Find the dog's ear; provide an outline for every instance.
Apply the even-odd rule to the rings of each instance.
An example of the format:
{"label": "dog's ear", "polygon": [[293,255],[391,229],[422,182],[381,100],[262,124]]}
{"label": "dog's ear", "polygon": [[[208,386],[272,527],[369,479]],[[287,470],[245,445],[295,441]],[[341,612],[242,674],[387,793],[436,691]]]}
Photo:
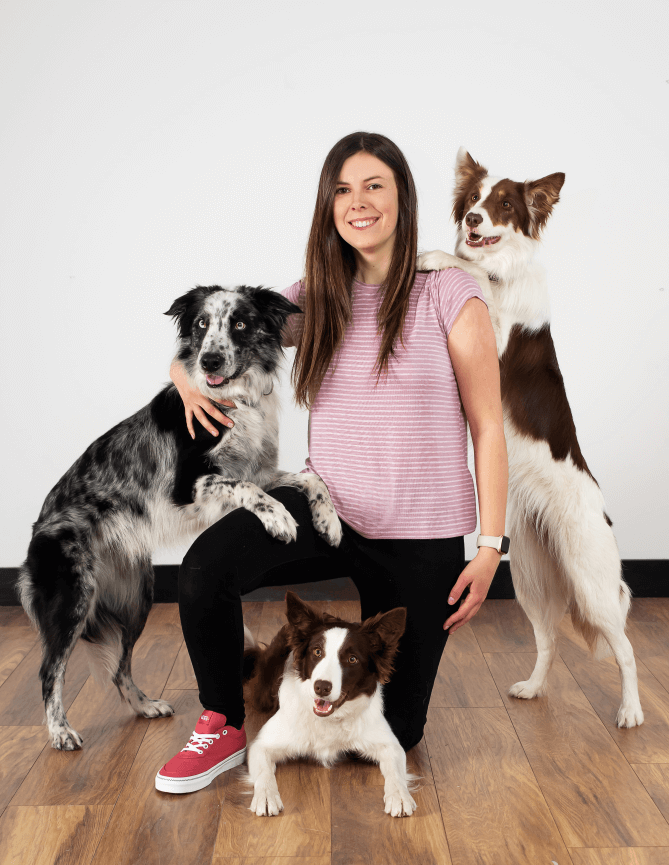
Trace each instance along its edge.
{"label": "dog's ear", "polygon": [[532,237],[538,240],[540,233],[552,212],[553,207],[559,200],[559,193],[565,181],[565,173],[555,173],[535,181],[526,181],[524,185],[524,197],[530,216]]}
{"label": "dog's ear", "polygon": [[304,633],[311,629],[313,625],[321,620],[319,615],[293,592],[287,590],[286,595],[286,616],[291,627],[296,631],[300,633]]}
{"label": "dog's ear", "polygon": [[182,339],[188,336],[190,332],[195,312],[204,298],[215,291],[221,290],[219,286],[211,286],[207,287],[197,286],[174,300],[170,308],[164,314],[172,317],[177,320],[178,332],[179,338]]}
{"label": "dog's ear", "polygon": [[369,636],[371,651],[374,658],[381,683],[388,683],[393,669],[393,663],[398,647],[399,641],[404,632],[406,625],[406,607],[392,609],[385,613],[380,613],[364,622],[360,629],[360,633]]}
{"label": "dog's ear", "polygon": [[464,217],[465,202],[472,188],[480,183],[488,174],[487,169],[474,160],[464,147],[460,147],[456,158],[454,200],[452,215],[459,227]]}
{"label": "dog's ear", "polygon": [[290,301],[277,291],[262,287],[252,288],[244,287],[251,292],[257,309],[268,324],[268,330],[272,333],[280,333],[289,315],[294,314],[302,314],[300,307]]}

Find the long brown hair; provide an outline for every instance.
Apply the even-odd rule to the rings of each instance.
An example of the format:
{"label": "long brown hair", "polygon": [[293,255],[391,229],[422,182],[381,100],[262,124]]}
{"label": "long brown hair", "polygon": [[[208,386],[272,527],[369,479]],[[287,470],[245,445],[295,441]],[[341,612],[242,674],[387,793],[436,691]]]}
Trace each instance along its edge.
{"label": "long brown hair", "polygon": [[382,299],[377,317],[378,329],[382,336],[376,364],[377,379],[387,368],[397,340],[401,341],[404,322],[415,277],[418,225],[416,189],[408,164],[398,147],[382,134],[356,132],[345,137],[335,144],[327,156],[321,173],[313,219],[307,247],[303,295],[298,302],[304,312],[303,326],[292,371],[292,380],[297,404],[307,408],[311,406],[351,318],[352,287],[356,266],[353,248],[343,240],[336,229],[333,212],[336,186],[344,161],[360,152],[369,153],[382,161],[393,171],[398,191],[398,220],[389,271],[381,287]]}

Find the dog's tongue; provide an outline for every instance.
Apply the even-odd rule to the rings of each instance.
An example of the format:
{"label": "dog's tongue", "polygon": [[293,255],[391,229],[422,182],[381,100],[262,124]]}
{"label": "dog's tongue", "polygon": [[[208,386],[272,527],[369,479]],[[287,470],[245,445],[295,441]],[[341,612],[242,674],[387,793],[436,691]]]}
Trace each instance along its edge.
{"label": "dog's tongue", "polygon": [[209,385],[217,386],[223,382],[224,378],[223,376],[211,375],[207,375],[206,380]]}
{"label": "dog's tongue", "polygon": [[316,699],[316,703],[319,710],[325,711],[329,708],[331,704],[329,701],[322,699]]}

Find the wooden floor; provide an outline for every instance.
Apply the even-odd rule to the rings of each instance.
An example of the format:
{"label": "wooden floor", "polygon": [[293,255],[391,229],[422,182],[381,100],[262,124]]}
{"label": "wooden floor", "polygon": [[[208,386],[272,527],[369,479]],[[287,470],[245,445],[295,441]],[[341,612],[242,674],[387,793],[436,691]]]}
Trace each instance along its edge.
{"label": "wooden floor", "polygon": [[[636,652],[645,725],[632,730],[618,730],[613,723],[619,701],[619,676],[612,658],[595,664],[566,620],[562,626],[560,655],[550,675],[550,696],[527,702],[506,697],[508,686],[530,675],[536,652],[530,625],[515,601],[486,601],[477,617],[449,640],[432,698],[426,737],[409,756],[410,768],[422,777],[416,814],[405,820],[384,815],[382,779],[377,766],[347,761],[330,770],[304,761],[279,767],[277,775],[285,810],[278,818],[256,818],[235,770],[222,775],[207,789],[184,796],[157,793],[152,782],[158,768],[187,742],[200,712],[194,677],[183,642],[176,605],[156,605],[134,655],[136,679],[150,696],[164,695],[177,708],[175,717],[150,721],[134,717],[111,686],[100,685],[90,677],[81,645],[69,662],[65,701],[70,721],[84,737],[83,751],[63,754],[48,747],[38,685],[39,647],[21,609],[0,607],[0,862],[24,865],[125,865],[130,863],[190,865],[349,865],[379,863],[534,865],[665,865],[669,862],[669,599],[636,599],[627,629]],[[245,603],[245,621],[260,640],[269,639],[283,621],[282,603]],[[358,614],[355,601],[317,602],[316,606],[352,620]],[[250,717],[246,727],[253,736],[264,718]]]}

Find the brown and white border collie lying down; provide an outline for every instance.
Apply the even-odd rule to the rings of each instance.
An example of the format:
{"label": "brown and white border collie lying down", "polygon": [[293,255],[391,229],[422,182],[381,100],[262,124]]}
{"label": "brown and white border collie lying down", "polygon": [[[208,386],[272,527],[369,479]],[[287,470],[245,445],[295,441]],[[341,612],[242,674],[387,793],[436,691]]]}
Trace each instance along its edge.
{"label": "brown and white border collie lying down", "polygon": [[622,700],[617,717],[618,727],[632,727],[643,723],[633,649],[624,632],[631,592],[622,578],[619,553],[600,489],[581,452],[550,332],[549,300],[543,268],[533,261],[539,237],[558,199],[565,176],[559,172],[535,181],[518,182],[491,176],[461,147],[457,157],[453,216],[458,228],[455,257],[436,250],[419,257],[419,270],[435,270],[458,266],[478,277],[486,299],[497,340],[509,468],[507,532],[511,539],[510,564],[516,597],[533,625],[539,653],[531,678],[512,685],[509,695],[528,699],[545,693],[547,676],[556,653],[558,625],[566,610],[598,660],[613,653],[622,676]]}
{"label": "brown and white border collie lying down", "polygon": [[283,808],[275,776],[276,764],[295,757],[312,757],[328,767],[347,751],[357,752],[365,758],[378,763],[385,780],[385,812],[395,817],[410,816],[417,807],[406,784],[415,777],[407,774],[405,753],[383,715],[382,687],[389,679],[399,640],[405,630],[406,610],[401,608],[378,614],[362,623],[349,623],[328,614],[319,614],[291,592],[286,593],[288,623],[284,625],[267,648],[260,648],[245,626],[245,666],[252,679],[247,686],[247,699],[259,712],[275,711],[248,749],[249,780],[255,787],[250,809],[260,816],[277,815]]}

